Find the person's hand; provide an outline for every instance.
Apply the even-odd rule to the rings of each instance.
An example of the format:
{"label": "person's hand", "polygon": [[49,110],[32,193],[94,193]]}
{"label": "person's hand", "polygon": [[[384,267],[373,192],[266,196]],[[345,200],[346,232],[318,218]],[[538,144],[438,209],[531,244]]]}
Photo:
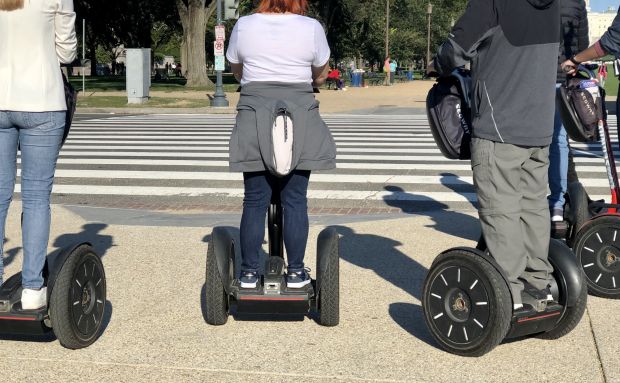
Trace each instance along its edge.
{"label": "person's hand", "polygon": [[560,67],[562,71],[569,75],[575,75],[577,71],[577,69],[576,65],[573,61],[569,60],[566,60],[566,61],[562,63]]}

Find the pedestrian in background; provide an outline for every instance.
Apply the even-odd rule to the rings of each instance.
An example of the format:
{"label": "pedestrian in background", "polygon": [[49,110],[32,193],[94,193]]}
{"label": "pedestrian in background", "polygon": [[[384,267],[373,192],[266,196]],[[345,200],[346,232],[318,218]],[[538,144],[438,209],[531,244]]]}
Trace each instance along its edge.
{"label": "pedestrian in background", "polygon": [[[57,160],[64,132],[67,108],[61,71],[59,63],[71,63],[76,59],[77,45],[73,0],[0,0],[0,100],[0,238],[4,239],[6,218],[15,187],[18,143],[21,149],[21,194],[23,214],[22,232],[24,252],[21,305],[23,309],[37,309],[47,305],[47,292],[42,273],[47,252],[51,222],[50,199]],[[2,252],[0,250],[0,284],[3,276]]]}
{"label": "pedestrian in background", "polygon": [[391,84],[390,72],[391,72],[390,58],[388,55],[385,60],[383,66],[383,71],[385,75],[385,82],[384,82],[386,86],[390,86]]}
{"label": "pedestrian in background", "polygon": [[[565,196],[569,183],[578,181],[566,131],[563,125],[560,113],[560,107],[556,104],[553,136],[549,151],[549,185],[550,193],[548,197],[549,206],[551,214],[552,230],[556,232],[565,227],[564,216]],[[589,41],[589,35],[586,5],[584,0],[561,0],[561,36],[556,89],[566,82],[566,73],[559,67],[563,62],[578,52],[588,47]]]}

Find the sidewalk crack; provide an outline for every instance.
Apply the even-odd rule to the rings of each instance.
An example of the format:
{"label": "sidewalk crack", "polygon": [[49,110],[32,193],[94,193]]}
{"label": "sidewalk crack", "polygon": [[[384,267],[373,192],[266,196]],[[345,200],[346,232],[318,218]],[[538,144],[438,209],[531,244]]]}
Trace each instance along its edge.
{"label": "sidewalk crack", "polygon": [[594,343],[597,355],[598,363],[599,361],[599,366],[603,380],[604,383],[607,383],[608,381],[602,359],[596,335],[594,329],[592,319],[590,314],[589,309],[586,309],[586,313],[588,317],[588,319],[590,330]]}

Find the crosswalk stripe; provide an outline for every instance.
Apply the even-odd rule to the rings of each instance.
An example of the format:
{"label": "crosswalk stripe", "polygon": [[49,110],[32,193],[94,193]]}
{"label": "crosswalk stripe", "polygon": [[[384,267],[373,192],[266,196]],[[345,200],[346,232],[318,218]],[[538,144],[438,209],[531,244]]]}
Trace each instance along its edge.
{"label": "crosswalk stripe", "polygon": [[[54,193],[66,195],[187,196],[215,196],[229,198],[243,198],[242,174],[228,172],[228,144],[235,120],[233,116],[187,115],[150,115],[146,116],[115,116],[77,121],[58,161]],[[308,198],[317,199],[415,202],[465,203],[470,204],[476,201],[470,162],[449,160],[442,156],[435,143],[424,115],[394,116],[326,115],[324,118],[332,133],[338,148],[337,170],[312,173]],[[581,181],[595,199],[608,198],[609,188],[600,144],[571,143]],[[614,153],[620,156],[616,143],[615,118],[610,120],[610,129],[614,143]]]}

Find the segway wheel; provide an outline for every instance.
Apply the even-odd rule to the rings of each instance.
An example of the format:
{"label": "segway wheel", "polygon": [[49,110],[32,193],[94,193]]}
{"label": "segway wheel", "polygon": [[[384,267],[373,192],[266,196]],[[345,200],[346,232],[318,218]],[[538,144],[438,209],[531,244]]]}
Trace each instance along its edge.
{"label": "segway wheel", "polygon": [[217,326],[226,324],[228,317],[228,299],[217,265],[214,245],[212,241],[209,245],[207,254],[205,291],[206,321],[208,324]]}
{"label": "segway wheel", "polygon": [[70,349],[78,349],[88,347],[98,339],[102,327],[106,301],[106,280],[103,265],[99,257],[89,245],[82,245],[73,251],[66,260],[58,274],[52,289],[49,306],[49,314],[53,330],[61,345]]}
{"label": "segway wheel", "polygon": [[506,336],[509,330],[512,316],[512,299],[506,282],[497,269],[475,250],[453,249],[440,255],[434,263],[424,283],[423,296],[423,306],[426,323],[434,338],[442,348],[451,353],[463,356],[482,356],[496,347]]}
{"label": "segway wheel", "polygon": [[580,182],[573,182],[568,185],[569,207],[570,211],[569,212],[571,227],[568,234],[567,241],[570,247],[576,242],[575,239],[580,229],[590,218],[588,196],[586,190]]}
{"label": "segway wheel", "polygon": [[332,229],[328,228],[320,234],[317,258],[317,280],[320,281],[320,289],[318,293],[318,324],[330,327],[337,326],[339,322],[339,247],[338,234]]}
{"label": "segway wheel", "polygon": [[614,299],[620,299],[620,216],[605,216],[596,218],[587,224],[578,234],[575,240],[575,245],[573,249],[577,257],[578,263],[584,271],[589,292],[593,295]]}

